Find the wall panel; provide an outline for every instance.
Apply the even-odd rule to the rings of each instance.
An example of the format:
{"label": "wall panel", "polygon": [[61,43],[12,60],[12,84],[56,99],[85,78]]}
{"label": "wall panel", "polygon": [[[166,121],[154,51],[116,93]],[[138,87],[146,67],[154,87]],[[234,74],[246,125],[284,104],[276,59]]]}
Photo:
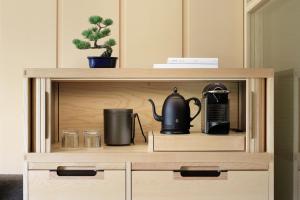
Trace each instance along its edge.
{"label": "wall panel", "polygon": [[122,3],[122,30],[121,28],[122,47],[121,51],[122,59],[121,63],[122,67],[151,67],[155,63],[165,63],[168,57],[182,57],[182,0],[123,0]]}
{"label": "wall panel", "polygon": [[[88,63],[87,56],[98,56],[104,51],[96,49],[90,50],[78,50],[72,43],[73,38],[83,39],[81,32],[89,28],[94,27],[89,23],[88,18],[93,15],[99,15],[105,18],[109,18],[113,19],[114,23],[111,27],[112,35],[102,40],[105,41],[109,38],[113,38],[119,43],[119,0],[84,0],[86,1],[78,0],[59,0],[58,11],[59,12],[58,17],[58,51],[59,67],[65,68],[84,67],[88,67]],[[118,57],[119,53],[119,45],[113,47],[114,50],[113,55]],[[99,44],[101,43],[99,40]]]}
{"label": "wall panel", "polygon": [[23,116],[23,68],[28,67],[55,67],[56,63],[56,1],[50,0],[28,0],[24,1],[14,0],[1,0],[0,5],[0,87],[1,94],[0,99],[0,173],[22,173],[24,155]]}
{"label": "wall panel", "polygon": [[185,56],[190,57],[219,57],[219,67],[243,67],[243,0],[228,0],[224,1],[216,0],[186,0],[187,2],[184,10],[187,12],[185,21],[188,23],[185,32]]}

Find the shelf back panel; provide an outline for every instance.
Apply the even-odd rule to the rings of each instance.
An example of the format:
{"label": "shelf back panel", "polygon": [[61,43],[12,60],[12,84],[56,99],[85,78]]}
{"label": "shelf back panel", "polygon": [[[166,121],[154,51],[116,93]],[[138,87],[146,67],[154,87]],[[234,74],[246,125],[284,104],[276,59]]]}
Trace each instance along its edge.
{"label": "shelf back panel", "polygon": [[[197,81],[195,82],[140,82],[136,83],[132,82],[60,82],[58,85],[59,96],[58,101],[58,120],[59,140],[61,141],[62,130],[67,129],[74,129],[80,131],[80,141],[83,141],[82,131],[85,129],[99,129],[102,136],[103,134],[103,109],[112,108],[131,108],[139,114],[144,131],[146,133],[151,130],[160,130],[161,124],[153,119],[152,108],[148,100],[150,97],[155,103],[157,112],[160,116],[164,100],[171,93],[174,86],[178,87],[178,92],[186,98],[195,97],[201,99],[201,93],[204,87],[211,82],[205,81]],[[230,100],[230,116],[231,128],[237,128],[238,124],[238,82],[228,81],[222,81],[231,92],[229,96]],[[201,114],[190,123],[195,126],[191,128],[191,131],[201,131]],[[140,142],[144,140],[136,123],[136,141]],[[198,107],[190,103],[191,115],[195,114]]]}

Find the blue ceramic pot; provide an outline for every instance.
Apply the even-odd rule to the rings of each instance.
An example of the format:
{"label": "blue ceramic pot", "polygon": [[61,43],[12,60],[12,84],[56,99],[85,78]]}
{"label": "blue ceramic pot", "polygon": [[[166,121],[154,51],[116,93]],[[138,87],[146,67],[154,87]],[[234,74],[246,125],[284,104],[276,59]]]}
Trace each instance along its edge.
{"label": "blue ceramic pot", "polygon": [[115,68],[116,66],[117,57],[88,57],[89,63],[90,68]]}

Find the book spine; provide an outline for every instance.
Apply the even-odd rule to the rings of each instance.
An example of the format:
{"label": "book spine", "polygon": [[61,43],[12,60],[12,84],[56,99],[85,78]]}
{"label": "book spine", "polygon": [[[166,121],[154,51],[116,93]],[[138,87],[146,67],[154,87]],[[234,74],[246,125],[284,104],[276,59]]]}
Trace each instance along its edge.
{"label": "book spine", "polygon": [[179,63],[181,64],[153,64],[153,68],[195,68],[193,69],[198,68],[202,69],[211,68],[218,68],[218,65],[212,64],[183,64]]}
{"label": "book spine", "polygon": [[218,58],[168,58],[167,63],[170,64],[182,63],[187,64],[216,64],[217,66],[218,62]]}

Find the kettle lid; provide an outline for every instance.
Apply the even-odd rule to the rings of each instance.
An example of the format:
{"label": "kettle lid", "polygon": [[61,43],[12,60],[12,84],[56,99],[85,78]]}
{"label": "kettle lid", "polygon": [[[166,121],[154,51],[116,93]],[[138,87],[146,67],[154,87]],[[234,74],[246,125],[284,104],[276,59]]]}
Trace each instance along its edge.
{"label": "kettle lid", "polygon": [[182,97],[180,98],[184,99],[184,97],[178,93],[178,91],[177,87],[174,87],[173,90],[172,94],[169,95],[168,98],[171,97]]}
{"label": "kettle lid", "polygon": [[166,98],[164,103],[169,102],[176,99],[177,100],[182,99],[180,100],[185,101],[185,99],[179,92],[178,94],[178,90],[177,87],[174,87],[173,90],[173,92]]}

